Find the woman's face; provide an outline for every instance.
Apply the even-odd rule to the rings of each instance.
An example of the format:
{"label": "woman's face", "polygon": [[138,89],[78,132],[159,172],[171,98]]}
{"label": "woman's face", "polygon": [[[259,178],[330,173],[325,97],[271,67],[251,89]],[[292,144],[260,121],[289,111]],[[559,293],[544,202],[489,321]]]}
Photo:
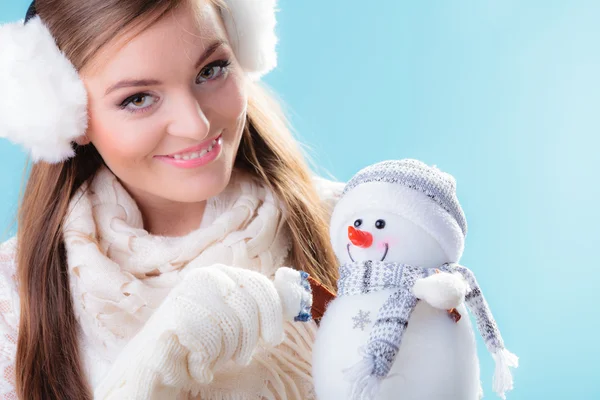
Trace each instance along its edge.
{"label": "woman's face", "polygon": [[234,56],[217,10],[208,1],[193,12],[191,6],[183,5],[142,32],[116,39],[115,46],[108,46],[80,72],[88,91],[90,120],[87,135],[106,163],[136,200],[143,199],[159,205],[168,202],[201,202],[223,190],[229,181],[245,122],[247,102],[244,74]]}

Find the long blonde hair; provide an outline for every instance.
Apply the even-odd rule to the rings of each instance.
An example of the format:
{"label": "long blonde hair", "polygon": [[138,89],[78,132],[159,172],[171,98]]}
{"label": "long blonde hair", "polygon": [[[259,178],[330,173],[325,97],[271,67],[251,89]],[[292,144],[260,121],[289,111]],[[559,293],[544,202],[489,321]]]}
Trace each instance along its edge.
{"label": "long blonde hair", "polygon": [[[104,162],[92,144],[76,148],[75,157],[59,164],[38,163],[32,166],[18,212],[18,233],[17,272],[20,290],[21,312],[17,347],[16,384],[19,398],[38,399],[84,400],[93,398],[82,371],[78,343],[78,330],[73,308],[66,263],[66,253],[62,235],[62,225],[72,196],[85,181],[92,178]],[[252,84],[250,88],[247,120],[235,165],[255,175],[279,197],[288,211],[287,223],[292,236],[291,260],[292,265],[307,272],[331,289],[335,286],[335,256],[330,246],[326,211],[315,190],[306,161],[276,101],[260,85]],[[36,0],[36,7],[39,15],[48,26],[60,48],[79,71],[94,56],[99,48],[128,28],[149,26],[185,0]]]}

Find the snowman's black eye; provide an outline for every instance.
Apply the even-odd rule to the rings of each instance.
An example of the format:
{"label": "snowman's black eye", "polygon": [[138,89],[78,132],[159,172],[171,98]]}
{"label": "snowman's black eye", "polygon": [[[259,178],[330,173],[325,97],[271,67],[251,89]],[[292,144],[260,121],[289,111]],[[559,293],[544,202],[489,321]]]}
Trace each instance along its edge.
{"label": "snowman's black eye", "polygon": [[358,228],[359,227],[362,225],[362,219],[358,219],[354,221],[354,227]]}
{"label": "snowman's black eye", "polygon": [[386,224],[384,220],[380,219],[375,222],[375,227],[378,229],[382,229],[384,228]]}

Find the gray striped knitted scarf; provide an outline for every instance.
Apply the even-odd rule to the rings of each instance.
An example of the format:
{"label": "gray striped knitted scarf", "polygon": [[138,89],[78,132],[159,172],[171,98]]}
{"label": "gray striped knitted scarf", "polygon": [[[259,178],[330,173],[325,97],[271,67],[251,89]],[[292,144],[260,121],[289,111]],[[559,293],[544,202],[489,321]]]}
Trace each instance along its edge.
{"label": "gray striped knitted scarf", "polygon": [[[504,344],[498,328],[486,301],[483,296],[473,273],[465,267],[455,264],[445,264],[437,268],[426,269],[409,265],[390,262],[372,261],[347,263],[340,267],[340,277],[338,281],[338,296],[348,296],[375,292],[386,289],[397,289],[387,300],[380,309],[370,334],[369,340],[364,351],[364,357],[367,362],[362,364],[362,379],[360,371],[361,367],[352,369],[354,378],[358,379],[353,390],[353,398],[373,398],[365,393],[373,391],[373,387],[367,389],[369,378],[372,382],[383,379],[387,376],[394,362],[412,313],[418,300],[413,294],[411,289],[417,280],[441,271],[452,273],[458,272],[465,278],[469,286],[465,299],[467,305],[476,318],[478,328],[491,354],[500,354],[504,349]],[[516,362],[511,359],[508,364]]]}

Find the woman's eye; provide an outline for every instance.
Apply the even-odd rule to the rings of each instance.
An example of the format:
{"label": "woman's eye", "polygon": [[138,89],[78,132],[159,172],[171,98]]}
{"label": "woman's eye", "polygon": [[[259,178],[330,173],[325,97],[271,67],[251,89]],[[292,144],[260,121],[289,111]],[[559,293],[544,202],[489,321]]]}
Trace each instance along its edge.
{"label": "woman's eye", "polygon": [[121,104],[121,108],[128,109],[132,111],[136,111],[143,110],[153,105],[156,101],[155,97],[146,93],[139,93],[125,99]]}
{"label": "woman's eye", "polygon": [[196,79],[196,83],[199,84],[212,80],[216,79],[222,76],[226,73],[229,66],[230,62],[226,60],[220,60],[212,63],[203,68],[198,75]]}

